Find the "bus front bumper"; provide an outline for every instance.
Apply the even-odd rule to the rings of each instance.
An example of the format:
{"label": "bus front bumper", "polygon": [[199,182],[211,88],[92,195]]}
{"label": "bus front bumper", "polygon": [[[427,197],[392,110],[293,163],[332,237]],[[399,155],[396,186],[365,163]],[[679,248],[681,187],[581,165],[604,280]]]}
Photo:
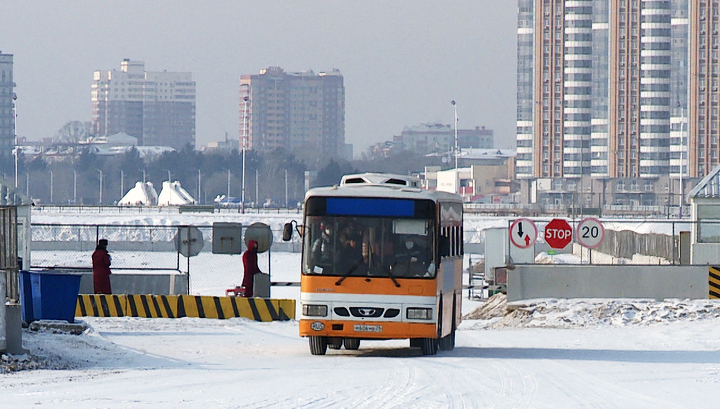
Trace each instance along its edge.
{"label": "bus front bumper", "polygon": [[434,338],[437,338],[436,323],[394,322],[370,321],[300,319],[299,324],[299,333],[301,337],[314,336],[321,336],[345,338],[380,339]]}

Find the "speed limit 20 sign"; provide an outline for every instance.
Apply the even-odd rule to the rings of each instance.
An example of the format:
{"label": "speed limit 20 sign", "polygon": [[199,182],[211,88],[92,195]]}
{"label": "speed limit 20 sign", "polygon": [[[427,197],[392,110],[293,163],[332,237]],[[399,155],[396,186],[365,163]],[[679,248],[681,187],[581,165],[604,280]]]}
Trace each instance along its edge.
{"label": "speed limit 20 sign", "polygon": [[592,218],[585,218],[578,224],[576,232],[577,241],[583,246],[592,249],[598,247],[602,242],[604,238],[604,228],[602,224],[598,219]]}

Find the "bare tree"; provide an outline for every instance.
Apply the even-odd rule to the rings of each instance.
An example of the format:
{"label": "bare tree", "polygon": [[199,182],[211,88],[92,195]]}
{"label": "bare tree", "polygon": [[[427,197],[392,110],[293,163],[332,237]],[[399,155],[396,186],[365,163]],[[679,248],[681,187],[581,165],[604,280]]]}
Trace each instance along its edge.
{"label": "bare tree", "polygon": [[91,122],[71,121],[65,124],[56,134],[56,139],[60,144],[76,145],[81,141],[87,139],[92,133],[92,126]]}

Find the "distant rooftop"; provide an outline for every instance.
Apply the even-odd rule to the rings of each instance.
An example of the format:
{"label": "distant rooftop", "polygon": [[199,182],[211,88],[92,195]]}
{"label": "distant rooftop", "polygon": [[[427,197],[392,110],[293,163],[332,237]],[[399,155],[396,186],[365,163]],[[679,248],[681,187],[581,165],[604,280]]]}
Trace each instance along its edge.
{"label": "distant rooftop", "polygon": [[716,166],[713,170],[694,187],[688,195],[688,198],[720,198],[720,166]]}

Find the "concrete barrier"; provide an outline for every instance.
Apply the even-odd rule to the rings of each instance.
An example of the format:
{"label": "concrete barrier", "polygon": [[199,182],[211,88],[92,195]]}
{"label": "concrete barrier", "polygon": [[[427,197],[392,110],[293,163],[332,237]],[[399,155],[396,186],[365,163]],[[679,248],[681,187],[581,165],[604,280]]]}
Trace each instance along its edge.
{"label": "concrete barrier", "polygon": [[[113,272],[110,277],[112,290],[114,294],[142,294],[173,295],[188,294],[188,279],[187,275],[172,271],[162,273],[148,272],[125,272],[121,270]],[[70,272],[78,274],[82,274],[80,285],[80,294],[94,294],[92,271],[66,270]]]}
{"label": "concrete barrier", "polygon": [[708,266],[625,265],[515,265],[513,270],[508,271],[508,301],[541,298],[647,298],[661,300],[670,298],[685,299],[709,299],[709,273]]}

